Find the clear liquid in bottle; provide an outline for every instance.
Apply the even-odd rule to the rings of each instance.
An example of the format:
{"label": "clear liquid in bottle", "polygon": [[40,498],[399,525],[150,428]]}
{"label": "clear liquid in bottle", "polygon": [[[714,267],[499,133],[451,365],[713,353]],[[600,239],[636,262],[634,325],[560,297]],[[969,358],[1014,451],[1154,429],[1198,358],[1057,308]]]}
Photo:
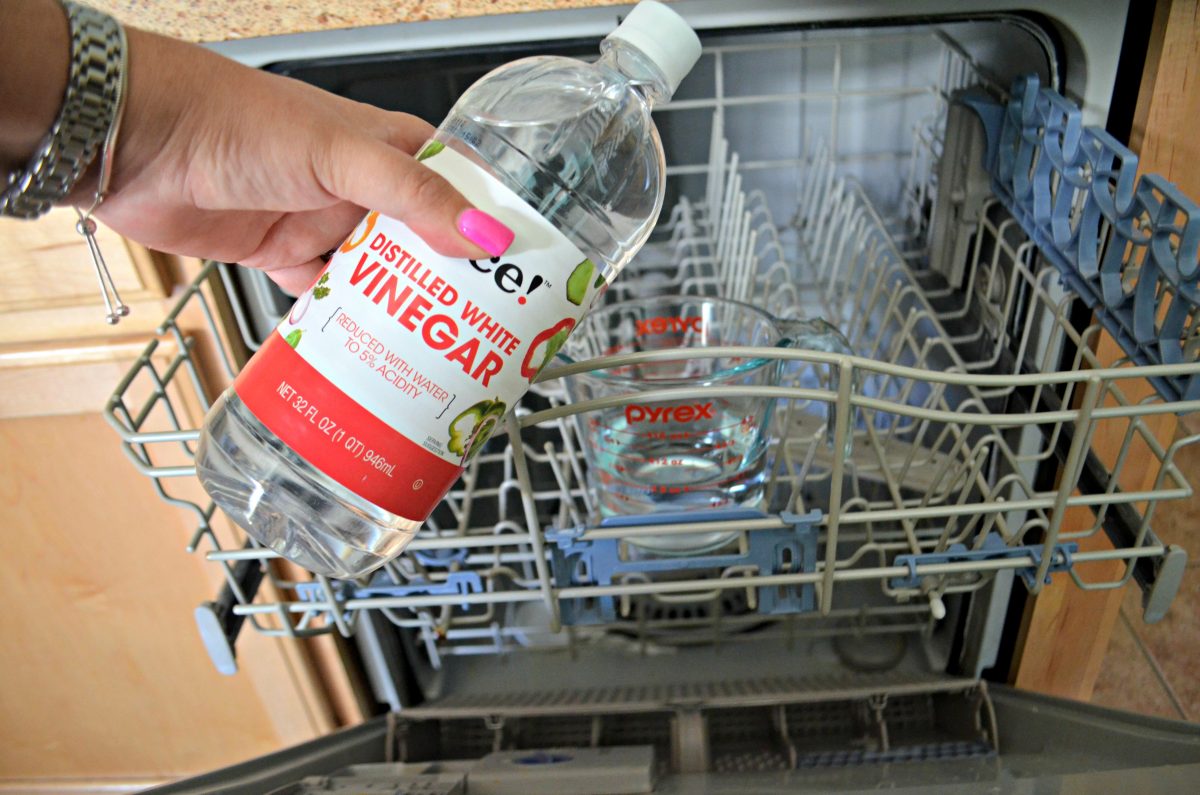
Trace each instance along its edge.
{"label": "clear liquid in bottle", "polygon": [[206,418],[196,457],[199,478],[217,505],[259,542],[312,571],[343,579],[363,575],[399,553],[541,368],[549,360],[590,304],[645,243],[660,212],[664,193],[664,156],[650,112],[655,103],[667,100],[700,55],[699,40],[682,19],[664,5],[642,2],[601,45],[602,56],[594,64],[561,57],[529,57],[497,68],[466,91],[420,156],[479,206],[518,232],[510,251],[490,262],[454,261],[431,252],[401,222],[371,213]]}

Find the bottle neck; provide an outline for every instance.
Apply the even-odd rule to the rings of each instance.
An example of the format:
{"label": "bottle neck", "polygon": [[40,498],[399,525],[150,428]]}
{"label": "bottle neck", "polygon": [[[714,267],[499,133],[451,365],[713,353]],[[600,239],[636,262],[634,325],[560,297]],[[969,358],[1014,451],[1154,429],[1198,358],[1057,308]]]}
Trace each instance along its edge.
{"label": "bottle neck", "polygon": [[656,64],[635,46],[621,39],[605,38],[600,45],[602,56],[597,63],[620,73],[636,88],[641,92],[651,106],[669,99],[672,92],[665,76]]}

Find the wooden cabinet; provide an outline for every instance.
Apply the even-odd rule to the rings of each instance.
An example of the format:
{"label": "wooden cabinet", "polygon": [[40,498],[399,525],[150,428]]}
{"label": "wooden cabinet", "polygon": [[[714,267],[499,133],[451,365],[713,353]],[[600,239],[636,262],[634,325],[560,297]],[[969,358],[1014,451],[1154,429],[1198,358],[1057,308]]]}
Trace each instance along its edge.
{"label": "wooden cabinet", "polygon": [[114,338],[154,329],[162,321],[163,301],[171,289],[168,259],[125,241],[117,234],[101,226],[96,235],[117,288],[132,311],[119,325],[106,326],[99,287],[84,240],[75,230],[76,216],[73,210],[59,207],[34,223],[0,217],[0,239],[5,255],[0,267],[4,288],[0,293],[0,344],[79,338]]}
{"label": "wooden cabinet", "polygon": [[[1141,173],[1160,173],[1191,197],[1200,197],[1200,139],[1193,130],[1200,113],[1200,54],[1195,46],[1200,37],[1200,4],[1195,0],[1163,0],[1153,7],[1155,16],[1138,97],[1130,145],[1138,154]],[[1017,686],[1059,696],[1090,700],[1124,595],[1122,590],[1082,591],[1064,579],[1043,591],[1027,610],[1012,681]],[[1129,477],[1118,485],[1127,490],[1143,490],[1152,486],[1159,466],[1146,449],[1135,449],[1123,468]],[[1175,415],[1158,415],[1147,422],[1164,448],[1173,441],[1177,424]],[[1101,460],[1110,466],[1122,444],[1120,437],[1098,436],[1091,446]],[[1103,336],[1097,352],[1101,363],[1113,363],[1125,355],[1109,336]],[[1072,509],[1065,518],[1070,529],[1082,529],[1094,522],[1090,510]],[[1109,579],[1121,568],[1114,562],[1106,572],[1092,571],[1095,579]],[[1148,382],[1141,390],[1127,395],[1137,401],[1154,393]],[[1171,610],[1199,610],[1200,605],[1187,603],[1181,597]],[[1182,422],[1197,427],[1197,417],[1184,417]],[[1102,547],[1108,542],[1099,536],[1089,541]],[[1134,8],[1131,13],[1146,13],[1146,8]]]}
{"label": "wooden cabinet", "polygon": [[[107,326],[87,251],[69,213],[59,210],[39,222],[0,221],[0,245],[7,254],[0,267],[0,441],[0,633],[0,791],[129,792],[162,781],[236,762],[329,732],[355,715],[333,701],[319,666],[329,662],[307,645],[245,632],[237,649],[241,672],[232,678],[218,674],[202,645],[193,620],[193,609],[219,589],[220,569],[184,551],[195,528],[195,518],[160,499],[151,481],[137,472],[102,413],[110,392],[140,354],[170,306],[169,296],[200,264],[156,255],[105,231],[99,237],[114,277],[134,312],[117,326]],[[216,343],[196,317],[180,323],[201,347]],[[178,400],[193,428],[201,419],[195,396]],[[228,376],[215,367],[202,374],[212,390],[221,388]],[[175,351],[168,341],[154,352],[164,367]]]}

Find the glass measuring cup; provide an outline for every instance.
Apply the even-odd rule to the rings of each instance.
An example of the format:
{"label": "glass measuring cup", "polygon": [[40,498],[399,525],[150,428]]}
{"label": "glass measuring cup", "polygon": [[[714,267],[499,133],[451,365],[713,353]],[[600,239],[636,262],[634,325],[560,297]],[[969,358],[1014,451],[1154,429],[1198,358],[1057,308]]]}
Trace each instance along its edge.
{"label": "glass measuring cup", "polygon": [[[680,348],[681,357],[566,376],[566,391],[571,403],[614,396],[646,395],[646,399],[579,415],[590,488],[595,493],[601,517],[737,507],[761,508],[766,488],[766,453],[775,399],[758,395],[715,395],[710,388],[777,385],[787,363],[780,359],[761,357],[690,357],[686,349],[722,346],[783,347],[851,354],[849,343],[834,327],[820,319],[792,320],[778,318],[752,305],[726,299],[697,296],[658,296],[599,308],[585,317],[559,353],[559,358],[572,363],[602,356]],[[699,553],[721,546],[732,537],[727,533],[711,533],[701,538],[694,535],[642,536],[630,543],[667,554]],[[658,390],[682,388],[688,390],[667,400],[648,393]]]}

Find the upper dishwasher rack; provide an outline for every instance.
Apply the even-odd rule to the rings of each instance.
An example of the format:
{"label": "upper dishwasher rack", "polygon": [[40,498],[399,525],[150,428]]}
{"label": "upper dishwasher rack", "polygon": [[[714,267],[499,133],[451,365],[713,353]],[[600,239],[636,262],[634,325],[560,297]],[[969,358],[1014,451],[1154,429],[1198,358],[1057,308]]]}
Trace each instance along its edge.
{"label": "upper dishwasher rack", "polygon": [[[774,390],[781,403],[771,451],[771,501],[761,517],[731,520],[742,537],[741,557],[669,572],[556,570],[555,559],[643,533],[696,530],[686,521],[672,528],[598,527],[591,518],[575,419],[586,407],[568,405],[553,372],[508,422],[508,434],[480,455],[406,553],[369,583],[308,582],[269,562],[276,556],[212,521],[214,507],[195,490],[190,455],[196,432],[177,403],[181,388],[207,409],[194,346],[178,319],[199,306],[217,334],[208,286],[220,282],[210,265],[160,329],[165,344],[154,343],[117,388],[106,411],[131,457],[165,497],[192,509],[198,523],[192,546],[221,568],[228,585],[201,613],[211,652],[231,668],[233,640],[244,621],[267,635],[351,634],[367,610],[418,634],[433,658],[587,644],[613,628],[643,644],[735,643],[752,633],[793,637],[926,632],[944,616],[948,598],[986,587],[999,572],[1017,570],[1036,591],[1057,571],[1084,588],[1115,588],[1135,578],[1147,592],[1147,619],[1158,618],[1171,601],[1186,554],[1160,544],[1151,527],[1156,504],[1193,493],[1174,457],[1194,436],[1163,443],[1154,435],[1154,416],[1198,409],[1194,307],[1179,360],[1154,358],[1163,347],[1144,337],[1123,361],[1102,360],[1094,350],[1106,329],[1125,345],[1135,340],[1099,311],[1093,325],[1072,320],[1076,297],[1101,308],[1073,260],[1103,192],[1097,179],[1066,194],[1067,176],[1045,175],[1061,148],[1050,124],[1025,123],[1030,97],[1061,114],[1062,101],[1043,89],[1020,83],[1007,107],[959,92],[980,82],[968,59],[941,36],[912,37],[942,50],[931,112],[916,121],[902,199],[890,218],[839,163],[836,141],[815,142],[797,160],[746,161],[724,143],[726,106],[717,105],[704,184],[682,196],[653,242],[609,292],[613,299],[638,291],[639,279],[670,280],[681,291],[729,295],[779,311],[819,312],[849,336],[856,356],[754,350],[793,361],[793,379]],[[959,284],[925,268],[927,216],[938,191],[937,169],[947,112],[958,97],[972,103],[992,126],[990,190],[974,213]],[[793,175],[788,217],[747,182],[770,166]],[[1128,207],[1119,201],[1096,227],[1101,238],[1121,233]],[[1110,174],[1123,198],[1131,177],[1125,168],[1082,167],[1069,178]],[[1184,282],[1155,281],[1194,301],[1194,264],[1176,266]],[[833,417],[835,440],[855,437],[851,457],[831,456],[825,417]],[[782,532],[794,543],[786,561],[756,549]],[[1091,446],[1098,436],[1118,440],[1114,450],[1099,455]],[[219,352],[228,375],[238,368],[228,350]],[[1054,212],[1067,212],[1069,235],[1064,236]],[[1127,465],[1137,454],[1156,476]],[[1138,386],[1148,379],[1163,391],[1149,396]],[[571,633],[555,632],[561,622],[577,624]],[[1174,326],[1158,326],[1168,343]],[[838,389],[827,377],[839,367]]]}

